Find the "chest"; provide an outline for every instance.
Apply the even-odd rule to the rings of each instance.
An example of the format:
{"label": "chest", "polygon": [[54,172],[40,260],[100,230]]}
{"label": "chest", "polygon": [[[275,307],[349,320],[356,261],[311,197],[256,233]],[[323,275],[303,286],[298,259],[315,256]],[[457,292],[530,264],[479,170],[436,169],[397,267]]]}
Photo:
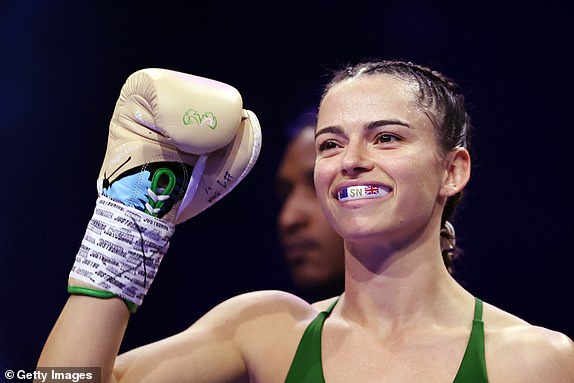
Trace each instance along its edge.
{"label": "chest", "polygon": [[383,337],[378,337],[365,331],[347,331],[339,329],[326,328],[321,340],[322,350],[322,365],[325,381],[329,383],[350,382],[383,382],[387,383],[400,382],[423,382],[452,383],[456,376],[468,343],[469,331],[463,329],[445,331],[434,334],[393,334]]}
{"label": "chest", "polygon": [[[260,337],[253,338],[249,361],[250,369],[250,382],[283,383],[291,367],[299,373],[313,367],[319,371],[309,380],[302,379],[296,375],[289,382],[300,382],[324,383],[343,383],[356,382],[367,383],[420,382],[453,383],[462,361],[469,342],[470,328],[421,331],[414,333],[389,332],[387,336],[378,336],[367,330],[327,324],[312,337],[306,336],[306,352],[297,351],[306,325],[279,329]],[[299,362],[294,362],[294,355],[304,356]],[[307,347],[313,343],[315,347]]]}

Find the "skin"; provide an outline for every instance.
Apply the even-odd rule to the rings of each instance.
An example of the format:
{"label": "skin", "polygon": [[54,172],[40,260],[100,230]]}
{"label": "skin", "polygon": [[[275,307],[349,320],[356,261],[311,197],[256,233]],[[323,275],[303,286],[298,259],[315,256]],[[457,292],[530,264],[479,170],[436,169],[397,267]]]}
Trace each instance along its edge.
{"label": "skin", "polygon": [[[470,157],[464,148],[442,153],[438,150],[431,125],[423,112],[414,107],[413,85],[387,75],[373,75],[343,82],[331,88],[323,100],[318,118],[315,182],[318,196],[328,220],[345,239],[346,280],[344,294],[325,324],[322,339],[322,364],[327,382],[452,382],[465,349],[472,323],[474,298],[449,275],[442,262],[439,243],[440,217],[445,199],[464,188],[470,176]],[[101,300],[79,296],[70,298],[47,342],[39,362],[39,366],[101,366],[111,381],[142,382],[283,382],[303,331],[318,311],[328,304],[328,300],[311,305],[287,293],[267,291],[241,295],[220,304],[182,333],[115,358],[129,317],[123,303],[117,299]],[[490,383],[538,382],[571,383],[574,379],[574,344],[565,335],[532,325],[485,302],[484,310],[486,361]],[[350,183],[384,184],[389,193],[381,199],[341,202],[336,199],[337,188]],[[375,121],[396,121],[383,127]]]}
{"label": "skin", "polygon": [[331,227],[323,215],[315,190],[313,176],[313,171],[315,163],[315,151],[314,126],[309,126],[302,129],[287,147],[277,173],[277,188],[283,203],[278,218],[279,237],[283,248],[286,261],[294,283],[302,293],[317,299],[326,298],[342,293],[344,282],[344,263],[343,240]]}

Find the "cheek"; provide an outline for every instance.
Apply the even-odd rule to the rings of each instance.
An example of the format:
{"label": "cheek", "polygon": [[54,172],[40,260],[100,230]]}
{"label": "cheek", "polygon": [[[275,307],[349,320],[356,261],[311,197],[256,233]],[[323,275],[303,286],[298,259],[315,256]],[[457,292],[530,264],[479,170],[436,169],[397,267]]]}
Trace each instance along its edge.
{"label": "cheek", "polygon": [[330,170],[329,167],[322,163],[316,164],[314,172],[314,183],[320,209],[323,215],[323,219],[327,220],[328,222],[331,221],[331,215],[328,206],[330,198],[330,188],[332,183],[333,177],[335,173]]}
{"label": "cheek", "polygon": [[439,192],[441,185],[442,168],[437,159],[429,155],[429,157],[422,159],[410,159],[402,163],[397,165],[395,175],[395,181],[398,186],[400,192],[400,186],[406,187],[408,194],[412,193],[421,194],[433,199],[435,198]]}
{"label": "cheek", "polygon": [[327,194],[328,196],[328,191],[332,177],[331,175],[332,173],[327,165],[322,161],[316,161],[314,169],[314,184],[316,192],[320,201],[324,199]]}

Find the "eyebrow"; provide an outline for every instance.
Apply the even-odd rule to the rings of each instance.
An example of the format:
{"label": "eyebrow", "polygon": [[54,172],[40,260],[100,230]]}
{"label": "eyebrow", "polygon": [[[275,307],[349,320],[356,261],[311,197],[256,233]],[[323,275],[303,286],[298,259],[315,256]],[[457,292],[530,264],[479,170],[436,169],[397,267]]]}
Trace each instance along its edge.
{"label": "eyebrow", "polygon": [[[393,119],[389,120],[379,120],[370,122],[364,125],[363,129],[367,130],[371,130],[382,126],[393,125],[398,125],[403,126],[409,128],[413,128],[409,124],[402,121]],[[341,134],[343,131],[342,127],[338,125],[333,126],[329,126],[324,128],[319,129],[315,134],[315,138],[322,134],[332,133],[337,134]]]}

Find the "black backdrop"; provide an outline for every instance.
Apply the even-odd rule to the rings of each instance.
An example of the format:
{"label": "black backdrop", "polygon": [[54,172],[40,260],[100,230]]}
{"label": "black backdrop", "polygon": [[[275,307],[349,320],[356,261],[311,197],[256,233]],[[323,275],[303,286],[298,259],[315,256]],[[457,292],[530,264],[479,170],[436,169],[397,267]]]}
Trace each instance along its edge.
{"label": "black backdrop", "polygon": [[574,290],[570,236],[572,232],[572,110],[571,43],[568,11],[547,1],[542,8],[530,8],[522,2],[511,4],[451,1],[362,1],[239,2],[57,1],[3,1],[0,6],[0,102],[2,134],[2,158],[0,256],[0,368],[32,367],[66,297],[66,278],[96,199],[95,184],[107,139],[107,126],[120,88],[128,74],[143,67],[163,67],[225,81],[242,91],[245,107],[258,113],[265,139],[260,159],[251,174],[232,193],[203,214],[179,227],[145,304],[131,320],[123,350],[182,331],[210,307],[232,295],[256,289],[293,289],[283,266],[274,230],[276,205],[273,193],[274,171],[285,143],[283,128],[298,113],[314,104],[330,70],[361,59],[400,58],[432,66],[455,78],[466,90],[476,128],[474,173],[456,226],[465,255],[458,267],[458,278],[472,293],[535,324],[556,329],[574,337],[574,322],[569,314]]}

